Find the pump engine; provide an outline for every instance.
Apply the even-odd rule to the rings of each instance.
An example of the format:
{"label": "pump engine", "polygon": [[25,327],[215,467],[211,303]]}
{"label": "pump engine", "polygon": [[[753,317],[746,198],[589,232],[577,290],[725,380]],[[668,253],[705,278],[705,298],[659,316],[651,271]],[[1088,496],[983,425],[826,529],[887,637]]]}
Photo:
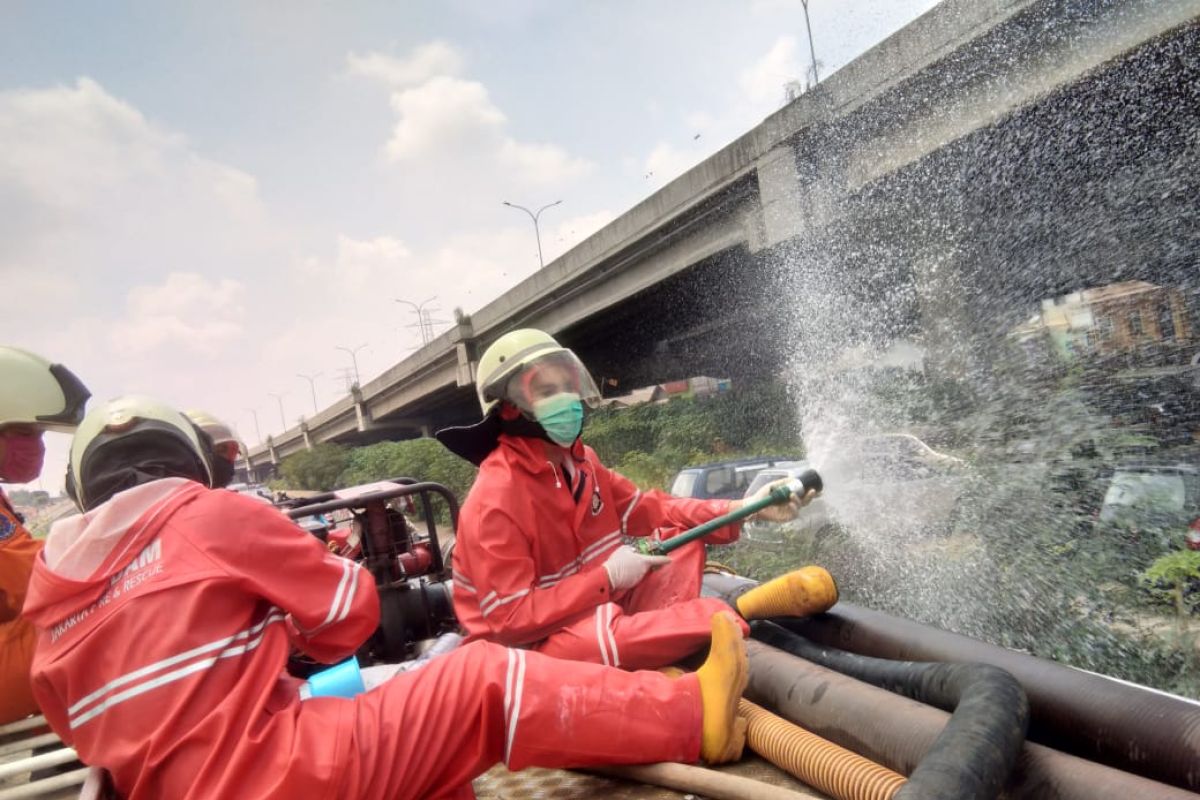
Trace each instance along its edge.
{"label": "pump engine", "polygon": [[[337,552],[361,563],[374,578],[379,595],[381,613],[379,627],[358,654],[361,663],[398,662],[418,656],[422,644],[457,628],[451,601],[450,569],[439,542],[434,497],[440,497],[448,511],[452,534],[457,529],[458,503],[452,492],[441,484],[398,478],[311,497],[284,501],[280,506],[284,513]],[[419,511],[424,524],[422,530],[409,520]],[[303,663],[289,667],[295,675],[307,672]]]}

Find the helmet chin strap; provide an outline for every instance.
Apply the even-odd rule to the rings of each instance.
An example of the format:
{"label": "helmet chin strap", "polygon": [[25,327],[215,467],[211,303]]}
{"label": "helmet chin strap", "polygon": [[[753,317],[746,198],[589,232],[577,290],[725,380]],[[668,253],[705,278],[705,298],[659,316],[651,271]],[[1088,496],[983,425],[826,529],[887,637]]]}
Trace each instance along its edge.
{"label": "helmet chin strap", "polygon": [[538,438],[558,446],[548,435],[542,425],[522,413],[518,413],[515,419],[509,419],[506,414],[501,416],[501,430],[507,435],[529,438]]}

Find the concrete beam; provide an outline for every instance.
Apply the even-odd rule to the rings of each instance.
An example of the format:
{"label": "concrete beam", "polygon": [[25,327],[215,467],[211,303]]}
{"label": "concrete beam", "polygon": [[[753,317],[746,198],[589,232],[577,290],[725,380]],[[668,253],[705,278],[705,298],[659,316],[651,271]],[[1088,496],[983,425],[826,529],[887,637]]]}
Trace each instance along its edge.
{"label": "concrete beam", "polygon": [[[923,158],[935,150],[979,130],[1069,84],[1136,47],[1189,22],[1200,13],[1198,0],[1130,0],[1126,2],[1077,2],[1069,9],[1043,2],[945,2],[945,6],[994,6],[990,29],[973,33],[969,40],[951,30],[941,16],[929,14],[887,41],[897,40],[897,57],[910,54],[923,41],[936,41],[938,32],[954,53],[943,52],[947,67],[897,86],[886,107],[863,107],[863,112],[875,119],[852,126],[853,137],[839,137],[848,145],[845,192],[851,195],[875,180]],[[1066,17],[1048,24],[1050,17]]]}

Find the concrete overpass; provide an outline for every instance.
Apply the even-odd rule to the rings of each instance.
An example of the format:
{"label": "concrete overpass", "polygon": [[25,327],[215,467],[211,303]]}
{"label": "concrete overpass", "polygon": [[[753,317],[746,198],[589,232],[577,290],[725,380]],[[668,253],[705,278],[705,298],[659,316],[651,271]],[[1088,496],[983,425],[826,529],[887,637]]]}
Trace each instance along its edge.
{"label": "concrete overpass", "polygon": [[[250,462],[259,469],[323,440],[359,444],[418,435],[477,415],[471,388],[477,356],[494,338],[515,327],[534,326],[553,332],[583,355],[598,377],[617,376],[625,387],[703,372],[737,375],[765,374],[779,368],[779,353],[747,346],[737,329],[769,326],[759,312],[779,288],[777,280],[757,269],[763,260],[825,241],[833,229],[882,240],[899,226],[922,227],[916,237],[934,240],[945,235],[914,219],[933,204],[942,219],[964,213],[929,181],[953,181],[959,202],[970,191],[969,148],[1012,146],[1016,118],[1089,96],[1085,118],[1103,91],[1142,79],[1121,69],[1149,50],[1200,41],[1200,0],[947,0],[748,132],[417,352],[310,419],[250,451]],[[946,281],[918,256],[911,264],[923,287],[913,313],[928,318],[969,312],[948,301]],[[1195,66],[1193,57],[1177,76],[1161,75],[1147,85],[1145,92],[1173,92]],[[965,205],[982,203],[982,196],[971,196]]]}

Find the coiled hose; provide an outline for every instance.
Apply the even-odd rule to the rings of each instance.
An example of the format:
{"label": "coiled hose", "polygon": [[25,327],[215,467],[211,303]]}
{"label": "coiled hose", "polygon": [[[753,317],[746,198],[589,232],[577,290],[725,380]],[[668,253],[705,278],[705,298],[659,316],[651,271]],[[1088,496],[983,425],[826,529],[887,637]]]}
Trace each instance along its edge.
{"label": "coiled hose", "polygon": [[783,651],[866,682],[953,713],[947,725],[909,777],[907,785],[896,794],[896,799],[921,798],[992,800],[998,797],[1021,749],[1028,720],[1028,704],[1021,686],[1010,674],[989,665],[890,661],[851,654],[817,645],[771,622],[757,620],[751,626],[754,638]]}
{"label": "coiled hose", "polygon": [[[893,659],[990,663],[1012,674],[1021,682],[1029,698],[1031,713],[1029,740],[1195,792],[1200,791],[1200,703],[1014,651],[843,601],[828,612],[807,619],[786,621],[781,624],[813,641],[864,655]],[[719,590],[738,585],[728,576],[705,576],[706,584],[720,580]]]}
{"label": "coiled hose", "polygon": [[[772,709],[785,719],[902,774],[912,774],[950,721],[949,713],[871,685],[753,640],[746,642],[751,674],[747,697]],[[1199,795],[1031,743],[1027,741],[1005,788],[1005,796],[1017,800],[1198,800]]]}
{"label": "coiled hose", "polygon": [[738,712],[748,720],[747,743],[757,753],[807,784],[838,800],[892,800],[907,780],[903,776],[833,743],[773,714],[748,700],[741,699]]}

